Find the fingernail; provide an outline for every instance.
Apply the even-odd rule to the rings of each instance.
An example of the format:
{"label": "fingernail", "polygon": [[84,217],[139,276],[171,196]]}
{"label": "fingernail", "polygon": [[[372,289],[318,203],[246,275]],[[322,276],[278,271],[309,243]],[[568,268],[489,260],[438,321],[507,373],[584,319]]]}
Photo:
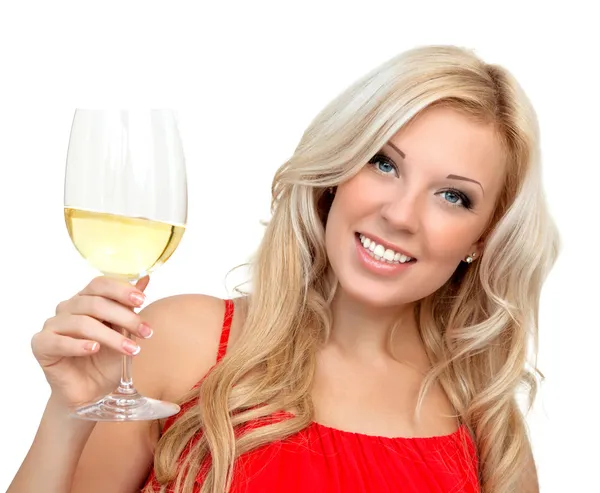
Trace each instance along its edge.
{"label": "fingernail", "polygon": [[141,306],[144,302],[145,301],[145,297],[142,293],[134,292],[130,294],[130,298],[133,303],[137,306]]}
{"label": "fingernail", "polygon": [[136,355],[140,352],[141,348],[133,342],[129,340],[124,340],[123,345],[124,349],[132,355]]}
{"label": "fingernail", "polygon": [[96,350],[98,343],[96,342],[86,342],[84,345],[84,349],[91,352]]}
{"label": "fingernail", "polygon": [[145,323],[142,322],[139,327],[138,331],[141,336],[147,339],[151,337],[153,333],[152,329]]}

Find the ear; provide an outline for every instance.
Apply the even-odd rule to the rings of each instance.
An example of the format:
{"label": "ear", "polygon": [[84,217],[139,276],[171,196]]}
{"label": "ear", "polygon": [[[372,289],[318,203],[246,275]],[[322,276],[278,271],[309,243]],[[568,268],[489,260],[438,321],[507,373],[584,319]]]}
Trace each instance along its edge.
{"label": "ear", "polygon": [[484,247],[484,241],[485,240],[481,239],[473,244],[472,244],[467,254],[467,255],[471,255],[475,253],[477,258],[481,257]]}

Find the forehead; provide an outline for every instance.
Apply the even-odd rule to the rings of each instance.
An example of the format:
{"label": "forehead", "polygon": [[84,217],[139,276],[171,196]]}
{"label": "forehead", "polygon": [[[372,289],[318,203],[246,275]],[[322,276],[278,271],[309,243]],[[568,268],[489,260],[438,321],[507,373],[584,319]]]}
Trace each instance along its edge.
{"label": "forehead", "polygon": [[389,140],[404,153],[408,169],[417,168],[436,176],[440,174],[445,177],[450,174],[462,175],[481,182],[486,189],[499,189],[502,184],[505,168],[505,153],[492,125],[478,122],[454,109],[442,107],[436,107],[425,110]]}

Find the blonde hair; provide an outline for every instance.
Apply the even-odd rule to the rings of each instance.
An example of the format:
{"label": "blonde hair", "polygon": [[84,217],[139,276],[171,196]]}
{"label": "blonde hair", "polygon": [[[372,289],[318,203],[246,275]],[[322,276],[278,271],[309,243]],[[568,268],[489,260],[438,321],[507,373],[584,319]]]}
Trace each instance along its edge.
{"label": "blonde hair", "polygon": [[[514,492],[529,447],[524,418],[516,400],[516,392],[524,383],[532,401],[536,394],[535,361],[527,365],[530,338],[537,349],[538,308],[542,284],[558,253],[558,236],[546,206],[540,177],[537,120],[531,104],[516,80],[501,66],[487,64],[470,51],[452,46],[427,46],[405,51],[364,76],[330,103],[309,125],[292,157],[277,170],[272,187],[272,216],[252,266],[252,290],[240,338],[226,356],[184,400],[198,401],[160,438],[155,457],[156,476],[164,492],[166,483],[174,482],[176,491],[191,493],[197,474],[203,473],[202,493],[222,493],[230,488],[234,461],[248,451],[299,432],[313,421],[313,406],[310,396],[317,350],[328,337],[331,326],[330,302],[338,284],[328,265],[324,239],[324,223],[330,203],[326,189],[352,177],[400,129],[423,110],[434,105],[446,105],[494,127],[507,154],[507,178],[487,233],[483,257],[468,267],[462,264],[443,287],[417,304],[417,320],[432,368],[422,387],[422,396],[434,380],[441,384],[462,421],[472,433],[478,451],[481,489],[485,493]],[[294,417],[280,421],[269,419],[274,412],[293,409]],[[262,425],[237,433],[244,424],[256,421]]]}

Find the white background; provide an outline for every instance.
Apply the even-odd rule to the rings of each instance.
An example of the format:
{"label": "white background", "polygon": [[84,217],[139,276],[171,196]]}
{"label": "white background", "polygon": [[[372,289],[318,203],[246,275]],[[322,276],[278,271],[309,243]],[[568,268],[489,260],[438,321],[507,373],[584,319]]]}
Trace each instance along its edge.
{"label": "white background", "polygon": [[[600,190],[598,69],[600,36],[587,2],[495,2],[358,2],[356,7],[347,1],[293,2],[71,2],[57,0],[50,2],[4,2],[0,8],[0,257],[2,264],[0,291],[2,338],[0,344],[0,491],[7,488],[31,443],[48,394],[47,384],[30,352],[29,339],[53,313],[56,304],[76,292],[95,274],[73,250],[62,217],[63,172],[73,108],[97,105],[167,107],[178,109],[189,174],[190,206],[188,228],[181,245],[169,262],[153,276],[148,291],[150,300],[177,293],[200,292],[226,297],[225,275],[229,269],[245,261],[258,244],[262,230],[259,221],[268,218],[271,177],[278,166],[290,156],[304,129],[321,107],[363,73],[397,53],[419,44],[450,43],[474,48],[488,61],[504,64],[519,78],[536,106],[541,123],[545,184],[551,208],[563,236],[563,253],[544,290],[540,317],[541,340],[539,364],[547,378],[534,410],[529,418],[542,492],[600,491],[597,479],[600,436],[597,413],[599,324],[597,313],[600,269],[596,254]],[[240,276],[232,276],[226,286],[231,287]]]}

